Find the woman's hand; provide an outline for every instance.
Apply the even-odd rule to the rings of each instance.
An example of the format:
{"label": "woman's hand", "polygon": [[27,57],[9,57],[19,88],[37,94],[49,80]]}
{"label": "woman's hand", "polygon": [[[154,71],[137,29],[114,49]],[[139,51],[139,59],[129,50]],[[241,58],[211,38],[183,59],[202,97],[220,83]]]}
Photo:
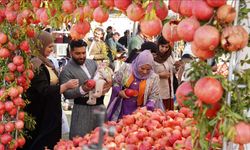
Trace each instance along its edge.
{"label": "woman's hand", "polygon": [[131,97],[129,97],[125,94],[125,90],[121,90],[119,93],[119,96],[123,97],[121,98],[126,98],[127,99]]}
{"label": "woman's hand", "polygon": [[64,93],[66,90],[75,88],[79,86],[79,79],[72,79],[68,81],[60,86],[60,93]]}

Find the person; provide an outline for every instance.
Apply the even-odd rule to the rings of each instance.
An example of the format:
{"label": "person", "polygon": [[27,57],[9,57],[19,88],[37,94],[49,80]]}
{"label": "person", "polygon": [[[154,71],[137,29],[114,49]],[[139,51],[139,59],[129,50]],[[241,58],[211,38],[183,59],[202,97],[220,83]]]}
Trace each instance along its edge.
{"label": "person", "polygon": [[108,26],[106,30],[106,36],[104,41],[105,41],[106,44],[108,40],[112,37],[114,30],[115,29],[111,26]]}
{"label": "person", "polygon": [[136,36],[134,36],[129,40],[128,45],[128,55],[129,57],[135,53],[134,49],[135,50],[140,50],[141,48],[141,46],[144,42],[149,41],[150,37],[146,35],[141,32],[140,25],[138,25],[138,28]]}
{"label": "person", "polygon": [[132,63],[132,62],[139,54],[141,52],[145,50],[150,50],[153,55],[153,57],[156,53],[158,48],[156,44],[153,42],[148,41],[144,42],[141,46],[141,49],[139,50],[133,50],[132,53],[134,53],[130,55],[126,60],[127,63]]}
{"label": "person", "polygon": [[[145,50],[139,54],[135,60],[130,64],[125,64],[115,73],[113,81],[112,93],[110,99],[107,110],[107,114],[108,120],[116,121],[126,115],[130,114],[135,111],[139,107],[141,107],[146,105],[149,110],[153,110],[156,104],[159,99],[159,76],[153,72],[153,56],[149,50]],[[128,96],[127,90],[132,90],[134,94]]]}
{"label": "person", "polygon": [[177,73],[178,79],[179,84],[180,84],[185,81],[189,81],[189,79],[188,75],[190,71],[191,65],[191,63],[194,59],[191,54],[187,54],[187,53],[183,55],[182,54],[181,61],[180,59],[181,64]]}
{"label": "person", "polygon": [[28,89],[25,94],[30,102],[25,108],[26,112],[35,118],[36,123],[35,125],[35,129],[31,131],[27,129],[27,135],[31,137],[26,138],[26,143],[22,149],[27,150],[40,150],[46,148],[53,149],[53,146],[60,140],[61,136],[62,119],[61,98],[61,93],[68,89],[78,87],[78,79],[72,79],[68,81],[63,84],[59,85],[58,82],[57,72],[55,70],[53,65],[47,58],[53,50],[53,42],[51,34],[45,31],[41,31],[41,33],[38,33],[37,39],[42,43],[37,46],[39,50],[39,56],[31,58],[31,62],[33,65],[34,70],[36,70],[34,78],[31,81],[31,85]]}
{"label": "person", "polygon": [[127,30],[124,32],[124,36],[121,37],[118,41],[120,44],[127,48],[129,39],[130,39],[130,34],[131,34],[129,30]]}
{"label": "person", "polygon": [[[66,99],[74,99],[74,103],[72,112],[70,129],[69,138],[71,139],[76,136],[83,136],[91,131],[98,126],[98,122],[97,117],[93,112],[93,110],[103,107],[103,102],[104,96],[97,98],[95,105],[88,105],[87,102],[89,98],[89,92],[94,88],[90,88],[85,84],[87,80],[92,79],[96,73],[97,69],[97,64],[94,60],[86,59],[86,50],[87,44],[82,39],[77,41],[71,41],[69,45],[70,45],[70,50],[71,58],[66,66],[65,66],[60,75],[60,83],[63,84],[73,78],[78,78],[80,86],[73,89],[68,90],[63,93]],[[104,84],[103,93],[106,93],[110,89],[112,82]]]}
{"label": "person", "polygon": [[160,95],[163,101],[166,110],[173,110],[174,108],[174,100],[173,102],[174,94],[174,90],[173,81],[175,73],[174,66],[174,62],[175,64],[174,58],[171,56],[172,52],[172,47],[171,47],[169,42],[167,41],[161,36],[158,40],[157,42],[158,44],[158,50],[155,57],[154,58],[155,62],[154,63],[154,71],[159,75],[160,79]]}
{"label": "person", "polygon": [[104,32],[102,28],[97,27],[94,31],[94,37],[92,41],[87,41],[88,48],[87,51],[87,57],[88,59],[92,59],[96,61],[97,63],[98,64],[102,62],[109,62],[108,53],[108,49],[106,44],[102,39],[104,35]]}

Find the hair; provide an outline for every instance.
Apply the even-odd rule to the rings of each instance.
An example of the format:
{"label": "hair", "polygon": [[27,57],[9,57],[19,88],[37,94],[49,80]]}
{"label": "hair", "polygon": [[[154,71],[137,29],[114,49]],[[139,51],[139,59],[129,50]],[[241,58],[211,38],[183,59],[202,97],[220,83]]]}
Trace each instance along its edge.
{"label": "hair", "polygon": [[113,36],[116,35],[120,36],[121,35],[117,32],[115,32],[111,35]]}
{"label": "hair", "polygon": [[108,26],[106,30],[107,30],[107,31],[111,29],[112,31],[113,27],[112,26]]}
{"label": "hair", "polygon": [[185,54],[181,56],[181,59],[193,59],[193,57],[189,54]]}
{"label": "hair", "polygon": [[125,30],[124,33],[124,35],[129,34],[131,32],[129,30]]}
{"label": "hair", "polygon": [[148,50],[152,51],[150,52],[152,53],[156,53],[158,49],[158,46],[153,42],[146,41],[148,42],[144,42],[141,46],[141,51]]}
{"label": "hair", "polygon": [[71,52],[72,51],[73,51],[75,47],[87,47],[87,43],[85,41],[81,40],[76,40],[78,41],[72,40],[69,44]]}
{"label": "hair", "polygon": [[168,44],[170,43],[166,40],[165,39],[163,36],[160,36],[157,41],[158,46],[159,45],[163,45]]}

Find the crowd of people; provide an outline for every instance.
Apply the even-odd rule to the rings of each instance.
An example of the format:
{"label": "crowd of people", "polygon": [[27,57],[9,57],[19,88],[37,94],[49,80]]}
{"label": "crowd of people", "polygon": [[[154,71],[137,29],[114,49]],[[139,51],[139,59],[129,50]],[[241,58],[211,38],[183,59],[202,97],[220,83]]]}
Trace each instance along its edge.
{"label": "crowd of people", "polygon": [[[72,112],[69,138],[71,139],[76,136],[84,136],[98,126],[98,118],[94,115],[93,110],[103,106],[105,94],[110,90],[111,95],[107,109],[107,120],[111,120],[116,121],[124,116],[133,112],[139,107],[146,106],[148,110],[153,110],[162,104],[165,110],[174,110],[174,99],[176,87],[182,80],[185,70],[185,65],[190,62],[185,59],[193,59],[191,55],[187,54],[180,60],[175,60],[172,54],[173,50],[172,44],[167,41],[160,35],[155,42],[152,38],[145,35],[138,30],[137,36],[131,37],[130,31],[126,30],[121,38],[119,33],[114,31],[113,27],[108,27],[106,35],[102,28],[98,27],[94,29],[93,39],[70,40],[68,44],[68,57],[64,64],[62,69],[58,71],[49,59],[49,55],[53,52],[53,41],[52,36],[49,32],[43,31],[37,35],[37,39],[42,43],[37,46],[39,50],[39,55],[32,58],[31,62],[33,64],[36,74],[34,79],[32,79],[31,85],[26,94],[28,99],[30,100],[30,104],[26,107],[26,111],[34,116],[36,123],[35,131],[27,131],[31,138],[28,138],[25,147],[22,149],[30,150],[47,148],[52,149],[61,137],[62,112],[61,101],[61,93],[67,99],[74,99],[74,104]],[[87,102],[89,100],[90,92],[95,88],[87,86],[87,81],[94,78],[100,67],[97,66],[105,64],[114,71],[112,80],[106,80],[102,90],[102,95],[96,98],[96,103],[91,104]],[[123,56],[123,64],[117,68],[113,63],[121,57],[121,53],[127,54]],[[135,91],[135,95],[128,95],[126,91],[129,89]]]}

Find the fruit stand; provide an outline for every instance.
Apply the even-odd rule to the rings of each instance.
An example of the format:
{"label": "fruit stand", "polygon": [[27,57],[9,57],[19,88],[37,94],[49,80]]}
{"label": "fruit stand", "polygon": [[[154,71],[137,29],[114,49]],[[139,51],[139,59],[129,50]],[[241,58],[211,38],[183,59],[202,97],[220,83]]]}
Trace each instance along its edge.
{"label": "fruit stand", "polygon": [[[30,60],[32,55],[36,56],[37,52],[35,36],[48,25],[58,29],[64,24],[73,24],[69,32],[73,40],[83,39],[91,29],[90,22],[94,21],[101,24],[107,21],[110,13],[124,14],[131,20],[140,24],[141,31],[148,36],[155,37],[161,33],[166,40],[172,43],[180,41],[191,42],[192,53],[200,60],[192,62],[189,76],[190,80],[183,83],[177,88],[176,97],[181,110],[167,111],[156,109],[150,112],[144,107],[139,108],[132,114],[126,116],[117,122],[102,122],[98,128],[83,137],[76,137],[72,140],[60,140],[54,149],[92,149],[88,145],[96,144],[104,149],[138,149],[142,150],[151,149],[191,149],[233,149],[234,144],[239,144],[239,149],[248,149],[250,141],[250,119],[248,113],[250,106],[249,96],[250,90],[249,68],[237,73],[236,62],[237,53],[249,45],[249,32],[241,23],[243,19],[248,19],[249,7],[246,0],[170,0],[166,1],[160,0],[67,0],[60,1],[49,0],[0,0],[0,114],[1,118],[0,129],[0,149],[16,149],[25,145],[25,138],[29,136],[25,134],[25,129],[33,129],[36,121],[28,114],[24,112],[24,107],[30,103],[25,98],[25,92],[29,87],[34,74]],[[222,56],[231,56],[225,60],[229,65],[228,73],[214,72],[206,62],[207,59],[214,58],[219,61]],[[179,14],[177,18],[168,18],[169,11]],[[240,61],[241,64],[250,64],[249,56],[245,56],[245,59]],[[126,91],[126,93],[135,96],[139,94],[133,91]],[[103,119],[103,109],[96,112]],[[114,133],[111,137],[107,133]],[[112,127],[116,128],[115,134]]]}

